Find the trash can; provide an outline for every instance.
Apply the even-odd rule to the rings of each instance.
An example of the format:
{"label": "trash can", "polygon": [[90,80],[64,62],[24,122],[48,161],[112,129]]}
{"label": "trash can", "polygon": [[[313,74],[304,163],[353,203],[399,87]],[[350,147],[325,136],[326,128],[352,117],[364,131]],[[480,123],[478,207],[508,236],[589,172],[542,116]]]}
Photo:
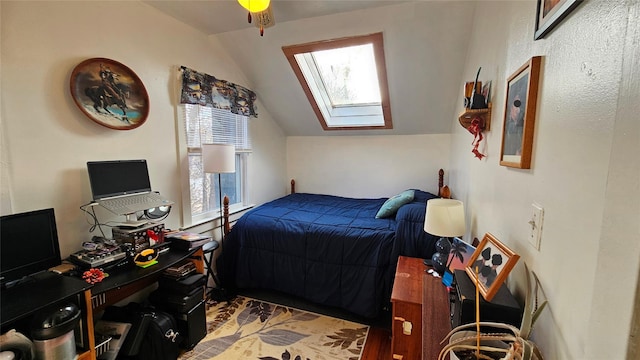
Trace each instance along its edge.
{"label": "trash can", "polygon": [[80,318],[80,310],[74,303],[68,303],[42,311],[35,315],[33,319],[31,333],[35,349],[36,360],[76,360],[77,356],[75,343],[74,330]]}

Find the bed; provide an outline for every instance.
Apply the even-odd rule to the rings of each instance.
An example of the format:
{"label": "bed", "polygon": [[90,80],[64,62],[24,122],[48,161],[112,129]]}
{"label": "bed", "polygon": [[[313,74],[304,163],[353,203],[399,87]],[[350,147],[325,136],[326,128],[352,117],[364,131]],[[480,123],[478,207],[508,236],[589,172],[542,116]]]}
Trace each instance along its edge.
{"label": "bed", "polygon": [[430,258],[434,251],[435,237],[423,231],[426,200],[437,197],[449,197],[448,187],[442,185],[443,171],[440,169],[438,195],[412,188],[413,199],[398,208],[393,217],[375,218],[378,212],[388,198],[360,199],[320,194],[296,193],[293,180],[290,194],[259,206],[243,214],[229,231],[228,210],[224,211],[225,238],[223,252],[218,261],[218,269],[224,287],[231,292],[244,288],[273,290],[295,296],[320,304],[340,308],[366,318],[376,318],[382,309],[389,305],[392,285],[397,260],[400,255],[424,258]]}

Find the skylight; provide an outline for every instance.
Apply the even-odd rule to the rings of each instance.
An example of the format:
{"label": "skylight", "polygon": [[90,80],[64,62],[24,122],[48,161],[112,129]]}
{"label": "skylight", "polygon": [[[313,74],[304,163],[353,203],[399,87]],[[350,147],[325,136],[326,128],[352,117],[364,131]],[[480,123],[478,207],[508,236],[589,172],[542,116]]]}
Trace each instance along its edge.
{"label": "skylight", "polygon": [[324,130],[367,129],[392,129],[382,39],[382,33],[369,35],[284,47],[283,50],[299,80]]}

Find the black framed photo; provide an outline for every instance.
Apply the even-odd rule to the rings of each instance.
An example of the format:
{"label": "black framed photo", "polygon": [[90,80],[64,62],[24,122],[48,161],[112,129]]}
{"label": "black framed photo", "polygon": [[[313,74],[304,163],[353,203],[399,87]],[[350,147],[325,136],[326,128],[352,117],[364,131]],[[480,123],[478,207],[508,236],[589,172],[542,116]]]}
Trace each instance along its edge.
{"label": "black framed photo", "polygon": [[572,11],[584,0],[537,0],[537,5],[536,24],[534,36],[534,40],[538,40],[545,37],[549,33]]}

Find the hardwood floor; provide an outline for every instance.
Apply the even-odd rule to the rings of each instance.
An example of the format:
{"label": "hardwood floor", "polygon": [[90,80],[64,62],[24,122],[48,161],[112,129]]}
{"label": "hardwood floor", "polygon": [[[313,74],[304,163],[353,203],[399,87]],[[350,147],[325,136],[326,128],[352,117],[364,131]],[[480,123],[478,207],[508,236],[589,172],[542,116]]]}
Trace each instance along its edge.
{"label": "hardwood floor", "polygon": [[391,360],[391,330],[377,327],[371,327],[366,341],[361,360]]}

